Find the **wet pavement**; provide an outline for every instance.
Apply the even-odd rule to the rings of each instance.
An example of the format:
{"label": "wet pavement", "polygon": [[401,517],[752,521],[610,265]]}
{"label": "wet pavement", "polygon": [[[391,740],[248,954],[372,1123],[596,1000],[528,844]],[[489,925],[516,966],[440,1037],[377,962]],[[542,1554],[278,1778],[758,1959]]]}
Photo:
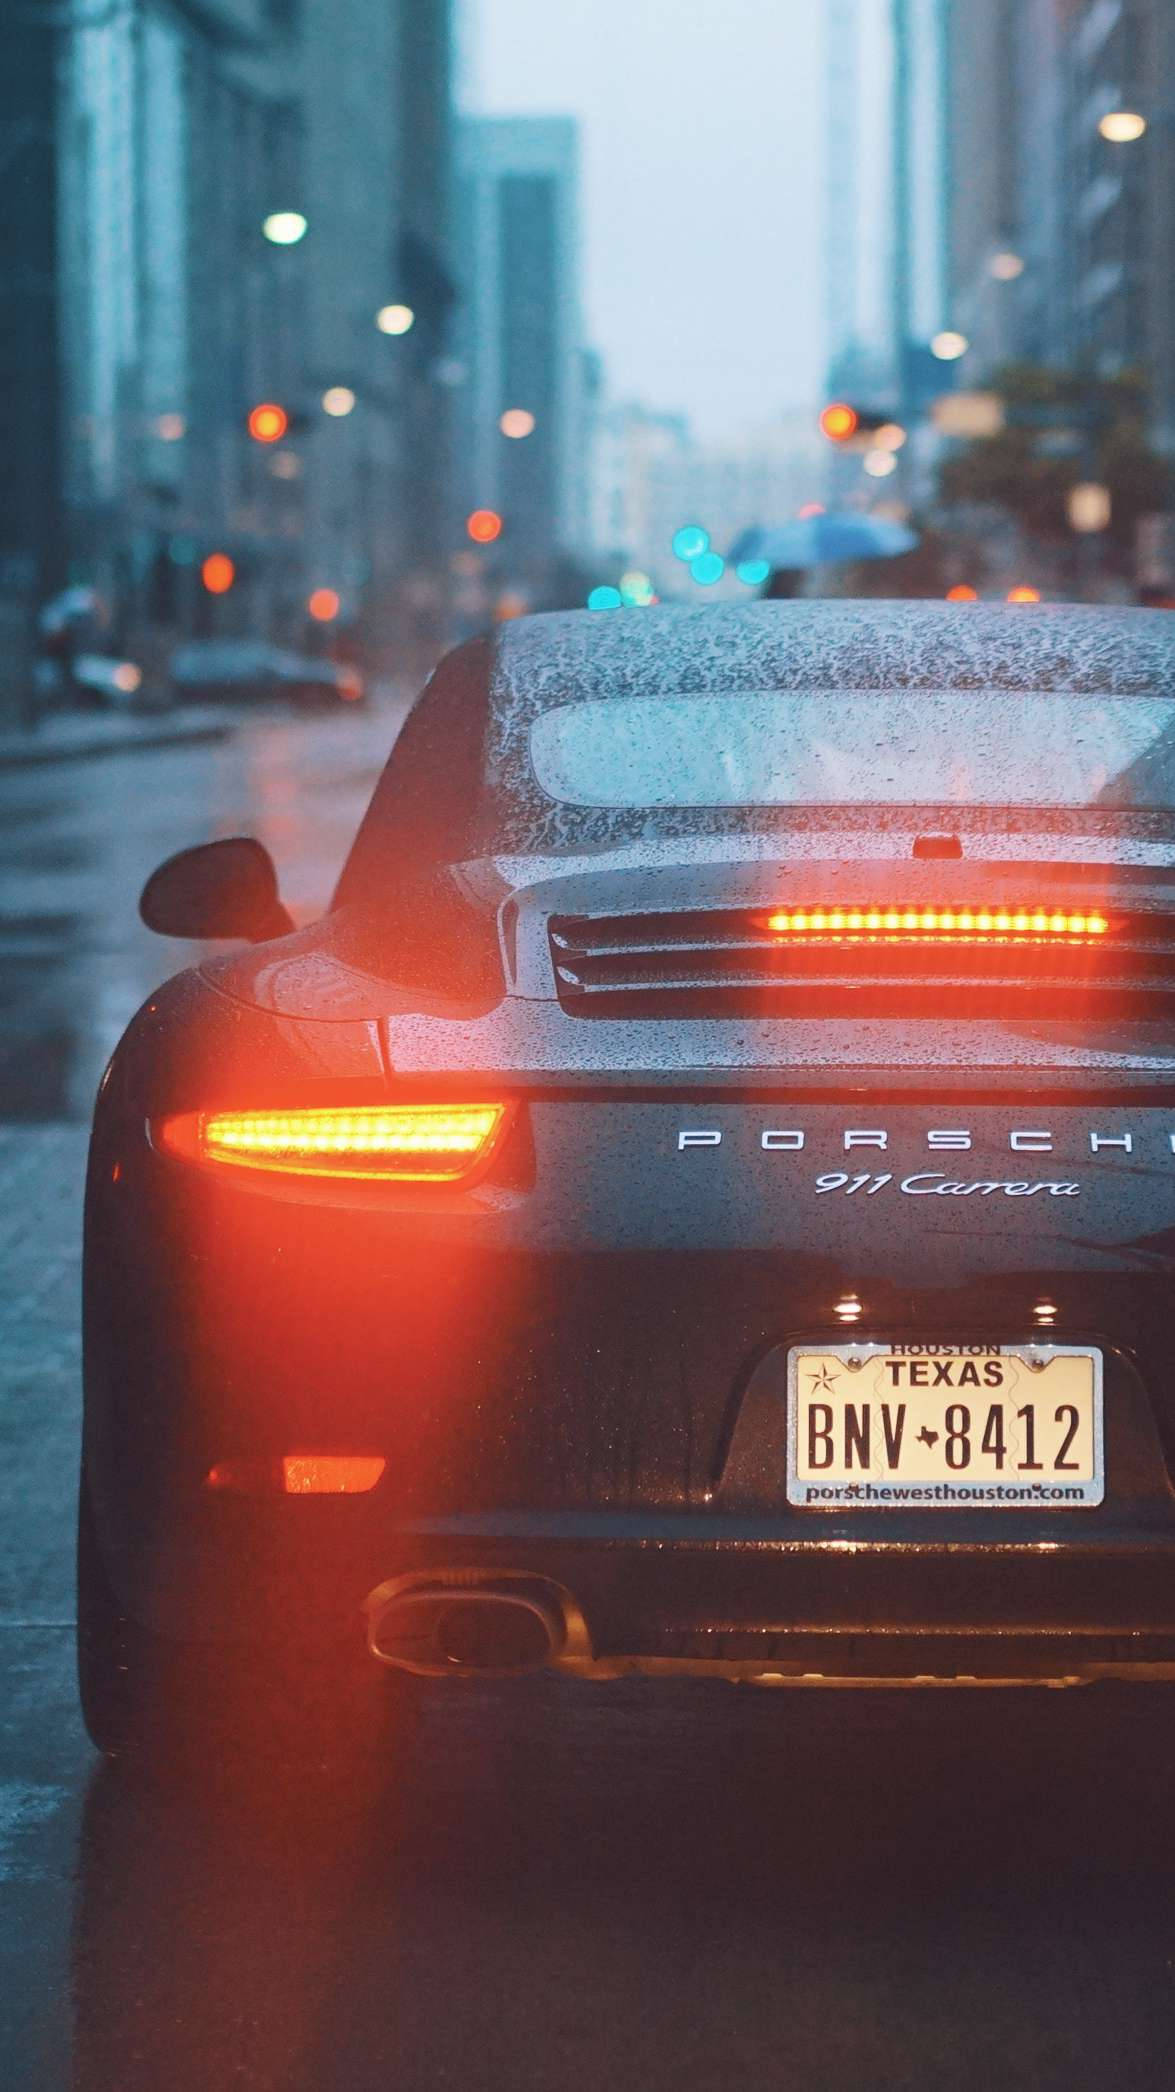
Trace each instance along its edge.
{"label": "wet pavement", "polygon": [[463,1687],[433,1696],[377,1760],[340,1749],[320,1765],[150,1783],[99,1765],[84,1740],[73,1694],[71,1560],[78,1419],[78,1216],[88,1103],[106,1052],[137,1002],[187,954],[138,929],[133,906],[142,877],[166,851],[214,833],[259,832],[272,847],[297,913],[311,915],[327,894],[391,725],[271,721],[219,744],[0,777],[3,941],[0,1293],[0,2080],[24,2092],[202,2092],[237,2085],[294,2092],[481,2092],[716,2092],[749,2085],[809,2092],[922,2088],[1168,2092],[1175,2079],[1175,1721],[1166,1698],[1085,1694],[759,1694],[722,1687]]}

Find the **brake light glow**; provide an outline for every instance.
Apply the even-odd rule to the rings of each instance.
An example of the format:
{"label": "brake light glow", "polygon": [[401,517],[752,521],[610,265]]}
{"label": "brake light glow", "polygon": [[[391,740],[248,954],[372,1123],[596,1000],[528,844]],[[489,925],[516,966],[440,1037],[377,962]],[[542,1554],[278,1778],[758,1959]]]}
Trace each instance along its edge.
{"label": "brake light glow", "polygon": [[206,1475],[206,1486],[214,1491],[250,1495],[283,1494],[290,1495],[367,1493],[376,1487],[386,1470],[386,1459],[382,1455],[300,1453],[283,1455],[276,1459],[241,1457],[218,1462]]}
{"label": "brake light glow", "polygon": [[497,1103],[472,1105],[408,1105],[337,1109],[195,1113],[166,1119],[158,1129],[161,1143],[170,1152],[209,1163],[306,1175],[423,1182],[461,1180],[489,1156],[504,1130],[507,1106]]}
{"label": "brake light glow", "polygon": [[936,908],[854,907],[813,907],[777,911],[766,918],[766,928],[781,939],[838,938],[879,939],[886,942],[917,943],[945,941],[1092,941],[1104,937],[1111,926],[1101,912],[1050,909],[1037,906],[1006,908],[978,907]]}

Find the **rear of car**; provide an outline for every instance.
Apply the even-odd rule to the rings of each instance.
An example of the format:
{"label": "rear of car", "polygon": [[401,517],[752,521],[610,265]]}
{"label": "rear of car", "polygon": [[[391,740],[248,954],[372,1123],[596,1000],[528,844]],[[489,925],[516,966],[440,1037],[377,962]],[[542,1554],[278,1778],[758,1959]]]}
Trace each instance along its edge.
{"label": "rear of car", "polygon": [[410,718],[324,923],[178,977],[139,1016],[111,1065],[97,1116],[88,1201],[86,1473],[94,1535],[118,1609],[162,1641],[368,1647],[392,1671],[475,1675],[544,1665],[584,1677],[688,1671],[760,1681],[1077,1679],[1164,1674],[1175,1664],[1175,1413],[1169,1365],[1175,1171],[1172,644],[1161,616],[771,604],[737,612],[533,620],[449,660]]}

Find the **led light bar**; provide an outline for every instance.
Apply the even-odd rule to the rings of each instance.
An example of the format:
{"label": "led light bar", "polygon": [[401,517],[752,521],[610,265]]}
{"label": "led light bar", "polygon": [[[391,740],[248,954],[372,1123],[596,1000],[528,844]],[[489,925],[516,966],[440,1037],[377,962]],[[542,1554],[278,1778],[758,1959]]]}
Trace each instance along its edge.
{"label": "led light bar", "polygon": [[186,1114],[163,1121],[158,1130],[162,1145],[171,1152],[208,1163],[305,1175],[422,1182],[460,1180],[488,1158],[501,1135],[507,1118],[505,1104],[413,1105],[274,1111],[245,1111]]}
{"label": "led light bar", "polygon": [[916,943],[947,941],[1091,941],[1104,937],[1110,928],[1107,918],[1097,910],[1079,911],[1039,907],[816,907],[779,910],[765,918],[765,927],[781,939],[840,938]]}

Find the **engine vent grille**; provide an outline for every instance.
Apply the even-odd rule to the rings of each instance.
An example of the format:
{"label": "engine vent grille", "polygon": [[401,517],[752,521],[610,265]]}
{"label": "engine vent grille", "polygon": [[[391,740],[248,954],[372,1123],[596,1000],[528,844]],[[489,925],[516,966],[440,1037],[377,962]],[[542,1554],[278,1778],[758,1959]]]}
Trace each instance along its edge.
{"label": "engine vent grille", "polygon": [[559,1000],[576,1017],[759,1014],[981,1018],[1026,1016],[1170,1016],[1175,1010],[1175,914],[1050,903],[1045,907],[1015,903],[945,907],[843,904],[552,917],[548,933]]}

